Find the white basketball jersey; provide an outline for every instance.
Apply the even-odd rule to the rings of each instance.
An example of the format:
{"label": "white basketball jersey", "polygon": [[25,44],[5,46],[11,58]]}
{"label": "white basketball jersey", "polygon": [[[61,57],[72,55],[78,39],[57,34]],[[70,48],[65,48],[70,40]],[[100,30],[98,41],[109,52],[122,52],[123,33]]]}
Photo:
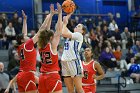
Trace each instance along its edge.
{"label": "white basketball jersey", "polygon": [[72,38],[70,39],[66,39],[64,46],[64,48],[61,60],[64,61],[71,61],[76,59],[80,59],[80,57],[79,52],[83,42],[83,35],[79,32],[75,32],[73,33],[72,34]]}

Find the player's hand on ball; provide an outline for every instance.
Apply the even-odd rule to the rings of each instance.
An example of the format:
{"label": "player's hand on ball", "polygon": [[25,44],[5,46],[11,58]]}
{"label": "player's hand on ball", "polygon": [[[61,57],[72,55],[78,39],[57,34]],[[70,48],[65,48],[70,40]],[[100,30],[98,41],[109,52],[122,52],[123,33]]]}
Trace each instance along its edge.
{"label": "player's hand on ball", "polygon": [[68,20],[70,18],[73,13],[74,12],[67,14],[66,18],[67,17]]}
{"label": "player's hand on ball", "polygon": [[68,20],[67,16],[64,16],[63,19],[63,25],[67,25],[68,24]]}

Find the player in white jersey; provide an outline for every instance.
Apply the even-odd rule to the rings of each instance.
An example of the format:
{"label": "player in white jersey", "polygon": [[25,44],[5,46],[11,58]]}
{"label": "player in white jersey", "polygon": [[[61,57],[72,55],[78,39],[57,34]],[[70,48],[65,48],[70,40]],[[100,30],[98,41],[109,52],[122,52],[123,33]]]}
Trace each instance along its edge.
{"label": "player in white jersey", "polygon": [[84,93],[83,89],[82,88],[82,75],[83,77],[82,70],[82,64],[80,58],[79,52],[82,44],[83,42],[83,36],[85,33],[86,29],[84,25],[82,24],[78,24],[74,29],[74,33],[70,32],[68,28],[67,27],[69,17],[70,19],[71,14],[67,14],[69,15],[63,17],[63,23],[62,36],[67,38],[65,42],[64,49],[61,60],[62,70],[62,76],[64,76],[64,81],[69,93],[74,93],[74,86],[75,86],[77,93]]}
{"label": "player in white jersey", "polygon": [[[83,35],[81,33],[77,32],[72,33],[72,32],[69,31],[68,34],[69,32],[72,36],[72,38],[67,38],[64,45],[64,50],[62,56],[62,58],[60,59],[67,61],[69,61],[79,59],[79,53],[81,46],[83,42]],[[81,25],[80,23],[79,25]]]}

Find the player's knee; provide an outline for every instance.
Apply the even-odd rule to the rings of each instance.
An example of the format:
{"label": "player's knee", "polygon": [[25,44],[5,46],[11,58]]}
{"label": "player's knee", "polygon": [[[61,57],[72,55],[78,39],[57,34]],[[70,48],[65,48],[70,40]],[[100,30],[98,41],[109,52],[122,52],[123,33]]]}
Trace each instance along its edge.
{"label": "player's knee", "polygon": [[72,87],[68,87],[70,88],[67,88],[69,93],[75,93],[74,90],[74,88]]}
{"label": "player's knee", "polygon": [[75,93],[75,91],[73,90],[68,90],[68,93]]}

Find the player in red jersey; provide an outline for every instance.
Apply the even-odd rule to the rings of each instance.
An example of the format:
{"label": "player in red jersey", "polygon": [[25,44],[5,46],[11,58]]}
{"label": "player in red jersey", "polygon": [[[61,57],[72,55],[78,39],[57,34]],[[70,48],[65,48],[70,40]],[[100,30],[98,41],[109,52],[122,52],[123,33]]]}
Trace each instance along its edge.
{"label": "player in red jersey", "polygon": [[[58,72],[60,70],[58,62],[58,58],[57,49],[60,39],[60,37],[62,29],[62,11],[61,6],[58,2],[57,4],[58,14],[58,20],[56,26],[56,30],[55,34],[52,30],[45,30],[41,32],[39,37],[38,44],[39,52],[41,56],[41,68],[40,70],[41,74],[39,78],[39,82],[38,89],[39,93],[62,93],[62,84],[60,76]],[[52,4],[50,8],[51,9],[51,13],[53,14],[57,11],[54,10],[54,5]],[[51,18],[50,20],[50,25],[51,23]]]}
{"label": "player in red jersey", "polygon": [[20,70],[18,74],[11,80],[5,92],[6,93],[8,93],[10,86],[15,82],[17,82],[18,88],[19,93],[37,93],[37,89],[36,84],[38,81],[38,77],[37,77],[34,75],[36,70],[36,49],[34,48],[34,44],[38,41],[38,37],[40,33],[41,32],[45,29],[48,29],[48,26],[46,25],[48,22],[50,18],[50,14],[48,15],[47,16],[45,20],[37,33],[33,38],[29,39],[27,36],[27,24],[26,22],[27,18],[24,12],[25,11],[22,11],[23,17],[24,18],[23,23],[23,27],[22,34],[18,35],[17,38],[17,48],[20,59]]}
{"label": "player in red jersey", "polygon": [[[104,73],[102,69],[100,64],[98,62],[94,61],[92,55],[93,57],[92,48],[91,47],[87,47],[84,52],[85,57],[85,61],[83,63],[82,61],[84,77],[82,79],[82,86],[85,92],[86,93],[95,93],[96,91],[96,80],[100,80],[104,78]],[[96,76],[96,74],[97,73],[100,75]]]}

